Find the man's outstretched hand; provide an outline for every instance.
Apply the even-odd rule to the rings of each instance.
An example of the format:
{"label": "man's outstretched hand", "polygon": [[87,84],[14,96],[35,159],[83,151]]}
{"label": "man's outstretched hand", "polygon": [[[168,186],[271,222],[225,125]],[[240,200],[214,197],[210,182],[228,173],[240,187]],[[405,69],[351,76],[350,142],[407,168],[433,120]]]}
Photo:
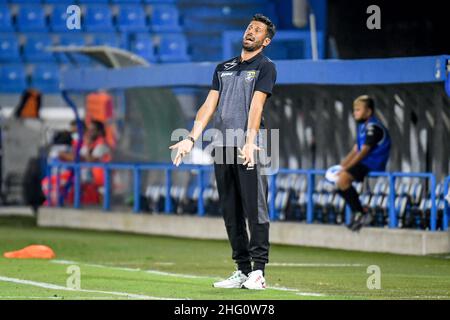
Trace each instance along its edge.
{"label": "man's outstretched hand", "polygon": [[255,163],[255,151],[259,151],[262,149],[255,144],[251,144],[249,143],[244,145],[242,149],[238,148],[240,155],[238,155],[239,158],[244,159],[244,161],[243,165],[248,165],[249,167],[253,167]]}
{"label": "man's outstretched hand", "polygon": [[169,149],[177,149],[177,153],[174,159],[173,160],[173,164],[178,167],[181,162],[183,157],[189,153],[192,149],[194,144],[191,140],[187,139],[185,139],[169,147]]}

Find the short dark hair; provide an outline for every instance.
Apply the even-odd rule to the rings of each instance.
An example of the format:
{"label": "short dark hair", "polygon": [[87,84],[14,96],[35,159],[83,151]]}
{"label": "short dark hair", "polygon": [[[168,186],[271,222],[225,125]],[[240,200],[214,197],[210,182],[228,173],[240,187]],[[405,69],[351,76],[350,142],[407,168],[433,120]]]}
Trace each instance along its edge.
{"label": "short dark hair", "polygon": [[55,132],[55,134],[53,138],[53,144],[58,145],[68,145],[70,146],[72,142],[72,137],[70,132],[65,130],[61,131],[59,131]]}
{"label": "short dark hair", "polygon": [[273,38],[276,32],[276,28],[272,21],[267,17],[261,14],[255,14],[252,19],[252,21],[256,21],[264,23],[267,27],[267,36],[271,39]]}
{"label": "short dark hair", "polygon": [[365,104],[365,106],[369,108],[372,112],[373,115],[375,111],[375,104],[374,100],[371,96],[367,95],[361,95],[354,100],[353,104],[360,102]]}
{"label": "short dark hair", "polygon": [[105,127],[103,122],[96,120],[92,120],[91,123],[98,131],[100,135],[104,137],[106,136],[106,132]]}

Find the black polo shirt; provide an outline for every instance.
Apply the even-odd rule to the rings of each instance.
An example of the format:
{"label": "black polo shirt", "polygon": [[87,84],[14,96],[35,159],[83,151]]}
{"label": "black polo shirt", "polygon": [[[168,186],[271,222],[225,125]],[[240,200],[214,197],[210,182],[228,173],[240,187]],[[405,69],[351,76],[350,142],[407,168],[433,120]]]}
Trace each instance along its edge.
{"label": "black polo shirt", "polygon": [[[217,65],[214,74],[212,84],[212,90],[216,90],[220,92],[220,96],[218,106],[214,116],[214,127],[221,132],[223,137],[226,138],[226,130],[230,129],[246,131],[250,106],[253,95],[255,91],[260,91],[266,93],[270,98],[276,79],[276,71],[275,64],[268,58],[261,53],[246,61],[242,61],[240,56],[234,58]],[[224,141],[215,141],[216,145],[229,146],[237,146],[242,147],[246,140],[240,139],[232,139],[234,141],[227,141],[231,139],[224,139]],[[260,145],[262,141],[259,134],[256,144]],[[264,120],[262,117],[260,128],[264,129]]]}

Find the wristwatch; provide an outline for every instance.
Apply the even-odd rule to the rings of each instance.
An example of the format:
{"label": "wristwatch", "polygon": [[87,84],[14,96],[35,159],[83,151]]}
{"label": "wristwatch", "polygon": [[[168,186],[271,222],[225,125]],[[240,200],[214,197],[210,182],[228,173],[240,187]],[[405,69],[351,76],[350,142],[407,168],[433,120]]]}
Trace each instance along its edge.
{"label": "wristwatch", "polygon": [[186,140],[187,139],[190,140],[194,145],[195,143],[195,139],[191,136],[187,136]]}

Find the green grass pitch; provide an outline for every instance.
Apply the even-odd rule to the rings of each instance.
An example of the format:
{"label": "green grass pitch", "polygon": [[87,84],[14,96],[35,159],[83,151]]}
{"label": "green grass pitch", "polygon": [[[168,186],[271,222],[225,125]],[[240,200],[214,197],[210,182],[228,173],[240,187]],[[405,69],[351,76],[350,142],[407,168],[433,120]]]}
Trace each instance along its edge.
{"label": "green grass pitch", "polygon": [[[450,256],[440,255],[421,257],[277,245],[271,245],[270,262],[266,270],[266,278],[269,289],[258,292],[240,289],[216,289],[211,286],[213,281],[227,277],[235,268],[230,256],[231,251],[226,241],[198,240],[107,232],[74,230],[36,227],[32,218],[1,217],[0,224],[0,299],[199,299],[216,300],[239,299],[397,299],[450,299]],[[2,252],[20,249],[31,244],[44,244],[53,248],[57,256],[54,260],[35,260],[5,259]],[[70,265],[77,265],[80,269],[81,290],[67,289],[66,282],[69,276],[66,271]],[[368,276],[367,267],[371,265],[378,265],[381,271],[381,289],[367,289]]]}

